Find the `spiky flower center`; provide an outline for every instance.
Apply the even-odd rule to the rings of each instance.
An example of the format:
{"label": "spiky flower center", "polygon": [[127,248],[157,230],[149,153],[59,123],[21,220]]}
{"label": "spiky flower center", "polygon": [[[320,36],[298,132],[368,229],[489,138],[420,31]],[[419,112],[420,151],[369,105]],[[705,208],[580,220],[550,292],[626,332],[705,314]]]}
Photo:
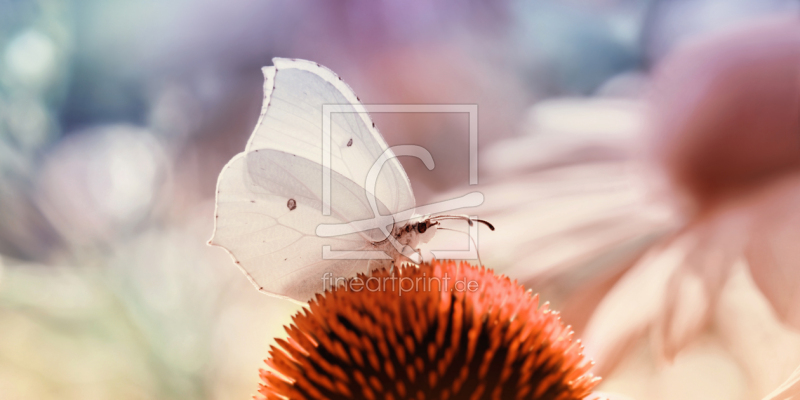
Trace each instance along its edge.
{"label": "spiky flower center", "polygon": [[[357,291],[346,285],[320,295],[293,319],[293,324],[286,328],[289,338],[277,341],[280,348],[272,347],[267,363],[273,371],[260,371],[263,382],[260,393],[268,399],[503,399],[578,400],[587,396],[599,380],[587,372],[592,364],[583,357],[580,342],[572,340],[573,332],[561,322],[557,313],[539,306],[538,298],[507,278],[494,275],[493,271],[453,262],[435,262],[431,264],[398,268],[393,276],[385,269],[372,274],[372,291],[366,277],[359,277],[365,282]],[[375,277],[383,281],[383,285],[375,285]]]}

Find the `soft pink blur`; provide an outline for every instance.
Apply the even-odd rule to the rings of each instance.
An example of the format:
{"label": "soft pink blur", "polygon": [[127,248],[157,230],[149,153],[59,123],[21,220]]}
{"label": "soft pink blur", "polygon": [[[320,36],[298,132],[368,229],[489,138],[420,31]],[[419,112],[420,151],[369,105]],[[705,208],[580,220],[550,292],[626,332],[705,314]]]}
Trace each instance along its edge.
{"label": "soft pink blur", "polygon": [[[770,346],[788,346],[785,341],[761,342],[756,332],[751,343],[741,342],[741,332],[726,329],[713,319],[737,265],[744,265],[772,309],[763,311],[795,329],[800,328],[800,259],[797,244],[800,240],[800,172],[800,20],[783,18],[762,21],[757,24],[691,43],[673,53],[657,68],[650,97],[652,118],[649,145],[656,173],[666,176],[671,188],[663,192],[673,199],[672,206],[680,215],[675,232],[656,244],[616,283],[601,301],[588,324],[585,336],[589,352],[599,357],[601,371],[608,371],[633,349],[639,338],[649,332],[659,356],[672,360],[704,334],[714,331],[735,357],[749,352],[740,346],[759,346],[761,352],[773,352]],[[791,347],[784,347],[769,366],[759,363],[759,357],[750,356],[736,360],[754,375],[755,393],[762,395],[786,376],[787,361],[799,362],[796,339]],[[725,315],[726,320],[754,318],[743,312]]]}
{"label": "soft pink blur", "polygon": [[778,177],[794,172],[800,167],[800,23],[796,17],[768,20],[751,27],[701,40],[679,49],[660,65],[655,73],[652,99],[654,114],[652,148],[655,158],[680,190],[687,191],[699,208],[735,195],[748,193]]}

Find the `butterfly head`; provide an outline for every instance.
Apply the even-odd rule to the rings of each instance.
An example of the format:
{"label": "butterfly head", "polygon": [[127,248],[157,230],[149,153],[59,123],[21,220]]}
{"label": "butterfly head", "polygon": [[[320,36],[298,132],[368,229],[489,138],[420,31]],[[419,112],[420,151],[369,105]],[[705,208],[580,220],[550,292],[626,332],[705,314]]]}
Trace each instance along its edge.
{"label": "butterfly head", "polygon": [[439,222],[433,220],[429,217],[426,217],[412,224],[410,230],[415,231],[419,243],[426,243],[430,241],[436,233]]}
{"label": "butterfly head", "polygon": [[428,215],[410,220],[395,232],[395,236],[398,241],[415,249],[419,243],[427,243],[435,235],[439,222],[431,219]]}

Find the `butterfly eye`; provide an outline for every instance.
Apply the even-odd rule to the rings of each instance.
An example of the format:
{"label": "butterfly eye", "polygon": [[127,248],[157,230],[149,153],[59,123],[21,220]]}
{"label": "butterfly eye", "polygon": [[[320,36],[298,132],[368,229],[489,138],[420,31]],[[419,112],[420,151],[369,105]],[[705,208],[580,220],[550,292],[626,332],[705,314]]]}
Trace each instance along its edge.
{"label": "butterfly eye", "polygon": [[425,233],[428,227],[427,224],[427,222],[423,222],[419,224],[418,223],[417,230],[420,234]]}

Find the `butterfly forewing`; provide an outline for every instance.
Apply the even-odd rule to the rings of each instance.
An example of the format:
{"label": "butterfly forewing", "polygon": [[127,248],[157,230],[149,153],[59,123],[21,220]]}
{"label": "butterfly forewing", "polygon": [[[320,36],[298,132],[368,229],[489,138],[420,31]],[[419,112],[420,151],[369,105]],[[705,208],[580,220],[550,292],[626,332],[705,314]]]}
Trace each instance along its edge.
{"label": "butterfly forewing", "polygon": [[415,208],[414,198],[409,181],[400,163],[394,157],[384,165],[374,188],[370,187],[365,188],[368,172],[386,149],[387,145],[369,118],[364,107],[349,87],[331,70],[309,61],[281,59],[275,58],[273,67],[265,67],[265,98],[261,117],[246,147],[247,152],[259,149],[270,149],[279,150],[322,164],[323,158],[323,105],[336,105],[337,112],[331,114],[331,169],[373,193],[391,214]]}

